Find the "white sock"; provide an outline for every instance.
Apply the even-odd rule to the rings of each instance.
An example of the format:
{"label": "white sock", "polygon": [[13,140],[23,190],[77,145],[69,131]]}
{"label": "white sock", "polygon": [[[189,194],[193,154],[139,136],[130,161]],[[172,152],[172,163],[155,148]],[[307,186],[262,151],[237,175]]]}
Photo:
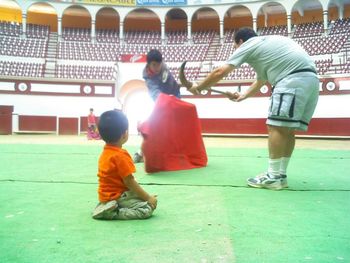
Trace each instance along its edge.
{"label": "white sock", "polygon": [[268,173],[270,177],[275,178],[279,177],[280,175],[281,158],[277,159],[269,159],[269,164]]}
{"label": "white sock", "polygon": [[286,173],[287,169],[290,159],[290,157],[283,157],[281,158],[280,171],[279,169],[280,174],[286,175],[287,173],[287,171]]}

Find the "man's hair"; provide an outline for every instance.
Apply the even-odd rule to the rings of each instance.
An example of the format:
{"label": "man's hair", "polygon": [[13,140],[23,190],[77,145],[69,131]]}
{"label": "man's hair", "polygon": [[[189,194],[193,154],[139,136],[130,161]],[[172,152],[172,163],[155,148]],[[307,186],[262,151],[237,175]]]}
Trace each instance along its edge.
{"label": "man's hair", "polygon": [[249,39],[258,35],[256,33],[252,28],[246,27],[244,28],[242,28],[235,32],[234,36],[234,40],[236,44],[239,44],[240,39],[242,39],[243,43],[247,41]]}
{"label": "man's hair", "polygon": [[149,64],[153,61],[160,63],[163,60],[162,55],[160,51],[156,49],[151,49],[147,54],[147,64]]}
{"label": "man's hair", "polygon": [[124,114],[119,110],[111,110],[105,112],[100,116],[98,125],[98,129],[101,136],[103,140],[107,143],[116,143],[127,130],[128,128],[128,120]]}

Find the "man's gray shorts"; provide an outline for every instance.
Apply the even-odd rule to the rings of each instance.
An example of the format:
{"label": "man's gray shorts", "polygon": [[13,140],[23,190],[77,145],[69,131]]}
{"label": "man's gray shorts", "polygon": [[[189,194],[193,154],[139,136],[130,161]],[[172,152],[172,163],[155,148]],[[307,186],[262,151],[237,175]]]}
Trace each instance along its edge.
{"label": "man's gray shorts", "polygon": [[270,99],[270,104],[268,118],[266,122],[269,125],[276,126],[289,127],[294,129],[306,131],[309,123],[315,110],[317,104],[319,92],[319,81],[317,77],[314,73],[304,72],[289,75],[278,82],[274,89]]}

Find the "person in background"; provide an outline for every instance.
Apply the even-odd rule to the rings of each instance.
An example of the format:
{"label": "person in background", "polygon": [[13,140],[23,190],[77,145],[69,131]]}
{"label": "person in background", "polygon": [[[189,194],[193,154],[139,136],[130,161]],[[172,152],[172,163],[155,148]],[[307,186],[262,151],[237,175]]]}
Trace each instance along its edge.
{"label": "person in background", "polygon": [[96,118],[94,114],[94,109],[92,108],[90,108],[90,112],[88,116],[87,117],[88,127],[87,136],[89,140],[96,139],[100,139],[100,136],[97,127],[97,123]]}
{"label": "person in background", "polygon": [[[143,71],[143,77],[146,83],[150,97],[155,101],[158,97],[160,93],[164,93],[170,95],[176,96],[177,98],[181,98],[180,91],[180,87],[172,74],[165,63],[164,63],[162,55],[160,51],[156,49],[151,49],[147,54],[147,63]],[[140,150],[134,154],[133,159],[135,163],[142,162],[143,160],[143,155],[141,150]]]}

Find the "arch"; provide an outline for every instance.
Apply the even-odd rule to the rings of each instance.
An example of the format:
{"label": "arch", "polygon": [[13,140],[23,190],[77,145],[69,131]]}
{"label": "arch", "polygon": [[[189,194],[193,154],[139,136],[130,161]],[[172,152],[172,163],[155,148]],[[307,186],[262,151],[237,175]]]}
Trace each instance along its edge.
{"label": "arch", "polygon": [[68,7],[63,11],[62,18],[62,28],[80,28],[91,29],[91,19],[92,21],[91,15],[88,9],[82,6],[78,5],[73,5]]}
{"label": "arch", "polygon": [[183,31],[187,32],[187,22],[188,18],[186,12],[182,9],[178,8],[174,8],[170,10],[169,10],[166,15],[165,18],[165,30],[166,32],[177,31]]}
{"label": "arch", "polygon": [[201,31],[207,31],[212,30],[219,33],[220,31],[220,19],[218,14],[216,10],[210,7],[203,7],[196,10],[196,11],[192,16],[191,22],[192,26],[192,32]]}
{"label": "arch", "polygon": [[20,6],[16,1],[10,0],[4,0],[0,1],[0,20],[10,22],[21,23],[22,21],[22,11]]}
{"label": "arch", "polygon": [[144,80],[135,79],[125,82],[120,88],[117,97],[121,104],[123,105],[124,103],[125,98],[131,93],[133,92],[142,90],[147,91],[147,87],[146,84]]}
{"label": "arch", "polygon": [[269,27],[276,26],[286,26],[287,24],[287,13],[286,9],[281,3],[275,2],[268,2],[261,6],[257,14],[257,28]]}
{"label": "arch", "polygon": [[112,30],[119,31],[120,17],[119,13],[113,8],[109,7],[104,7],[99,10],[96,15],[96,29],[107,29]]}
{"label": "arch", "polygon": [[131,11],[125,16],[124,23],[124,32],[133,31],[161,31],[161,21],[158,15],[153,11],[149,9],[145,8],[136,8]]}
{"label": "arch", "polygon": [[137,127],[138,123],[145,120],[151,112],[153,107],[153,102],[149,95],[148,96],[148,91],[146,86],[145,81],[136,79],[130,80],[123,84],[118,95],[118,98],[122,105],[123,111],[127,115],[129,122],[129,134],[137,134]]}
{"label": "arch", "polygon": [[252,14],[249,8],[243,5],[237,5],[230,7],[226,12],[224,18],[224,28],[226,31],[231,30],[237,29],[243,27],[253,27],[253,19]]}
{"label": "arch", "polygon": [[350,17],[350,0],[329,0],[328,5],[328,17],[330,21],[333,21],[338,19]]}
{"label": "arch", "polygon": [[43,3],[39,2],[40,3],[35,3],[28,7],[27,12],[27,24],[33,24],[44,25],[49,26],[51,32],[57,32],[57,18],[58,18],[56,10],[51,4],[47,3]]}
{"label": "arch", "polygon": [[297,0],[293,6],[292,11],[292,23],[295,24],[302,24],[306,23],[319,22],[323,21],[323,7],[319,0]]}

